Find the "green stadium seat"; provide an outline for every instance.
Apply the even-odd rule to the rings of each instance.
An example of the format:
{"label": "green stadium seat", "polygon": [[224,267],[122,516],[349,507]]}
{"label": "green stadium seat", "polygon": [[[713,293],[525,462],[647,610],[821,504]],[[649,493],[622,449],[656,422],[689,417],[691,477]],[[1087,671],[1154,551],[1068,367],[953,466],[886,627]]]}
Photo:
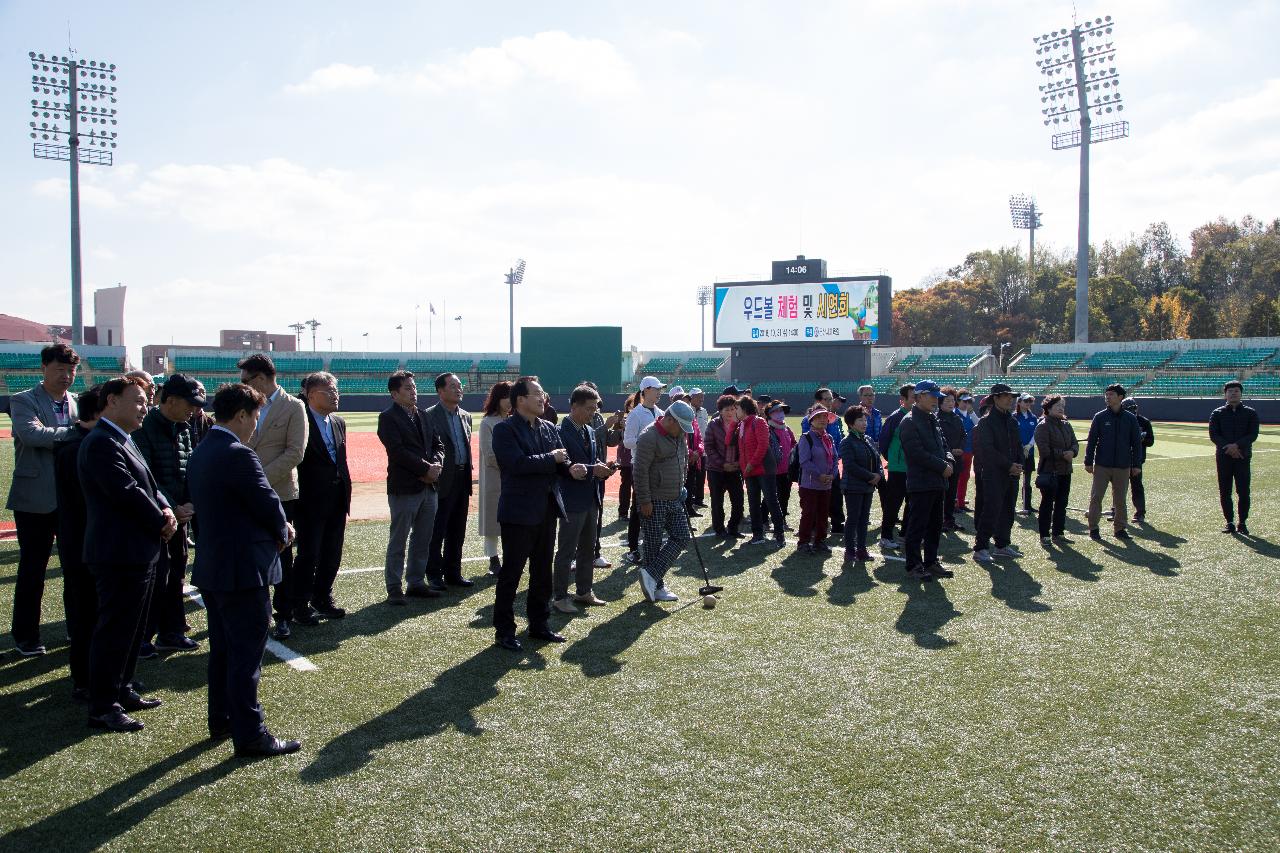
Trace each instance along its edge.
{"label": "green stadium seat", "polygon": [[956,373],[967,370],[972,362],[976,360],[979,356],[971,354],[934,354],[914,365],[909,371],[914,375],[926,378],[925,374],[931,373],[946,372]]}
{"label": "green stadium seat", "polygon": [[1137,350],[1135,351],[1104,351],[1095,353],[1086,358],[1081,367],[1090,370],[1150,370],[1158,367],[1178,354],[1173,350]]}
{"label": "green stadium seat", "polygon": [[339,356],[330,359],[329,372],[336,374],[377,374],[388,375],[399,368],[399,358],[371,357],[353,357]]}
{"label": "green stadium seat", "polygon": [[637,373],[638,376],[651,375],[655,375],[661,377],[675,372],[680,368],[682,363],[680,359],[676,357],[656,357],[647,361],[640,369]]}
{"label": "green stadium seat", "polygon": [[1085,357],[1085,352],[1037,352],[1033,352],[1017,362],[1012,368],[1013,372],[1059,371],[1071,369]]}
{"label": "green stadium seat", "polygon": [[1251,367],[1275,356],[1278,351],[1274,348],[1252,348],[1248,349],[1198,349],[1185,351],[1177,355],[1165,368],[1174,369],[1190,368],[1199,369],[1232,369],[1237,370]]}
{"label": "green stadium seat", "polygon": [[480,373],[513,374],[518,371],[518,366],[511,366],[506,359],[480,359],[476,365],[476,370]]}
{"label": "green stadium seat", "polygon": [[726,359],[722,357],[694,357],[685,362],[682,372],[685,374],[713,374],[724,364]]}
{"label": "green stadium seat", "polygon": [[923,358],[919,355],[912,354],[891,362],[887,369],[895,373],[911,371]]}
{"label": "green stadium seat", "polygon": [[407,359],[406,368],[416,374],[433,377],[441,373],[453,373],[461,375],[471,372],[473,363],[471,359],[447,358],[419,358]]}

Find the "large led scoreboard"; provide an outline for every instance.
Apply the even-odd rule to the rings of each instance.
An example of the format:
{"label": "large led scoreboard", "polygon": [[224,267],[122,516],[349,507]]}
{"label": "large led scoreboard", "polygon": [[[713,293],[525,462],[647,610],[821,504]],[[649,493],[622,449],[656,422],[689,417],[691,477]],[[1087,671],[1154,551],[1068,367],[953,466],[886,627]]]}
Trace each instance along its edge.
{"label": "large led scoreboard", "polygon": [[870,345],[889,345],[892,332],[891,315],[892,282],[888,276],[827,277],[825,260],[800,258],[772,262],[773,275],[769,281],[722,282],[714,285],[714,345],[731,349],[733,376],[752,381],[767,379],[861,380],[869,375]]}

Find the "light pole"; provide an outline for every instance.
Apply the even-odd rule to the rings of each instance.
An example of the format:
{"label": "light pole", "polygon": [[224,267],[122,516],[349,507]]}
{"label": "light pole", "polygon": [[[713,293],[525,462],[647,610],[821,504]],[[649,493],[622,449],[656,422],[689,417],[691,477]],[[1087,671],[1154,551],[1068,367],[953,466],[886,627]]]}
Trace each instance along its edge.
{"label": "light pole", "polygon": [[327,338],[329,351],[332,352],[333,350],[333,337],[331,336]]}
{"label": "light pole", "polygon": [[462,333],[462,315],[457,315],[454,319],[458,324],[458,345],[460,354],[463,350],[461,335]]}
{"label": "light pole", "polygon": [[[1045,126],[1069,126],[1078,121],[1078,129],[1056,133],[1051,140],[1054,151],[1080,146],[1079,228],[1078,232],[1075,343],[1088,343],[1089,207],[1089,157],[1091,143],[1127,137],[1129,132],[1128,121],[1120,121],[1093,127],[1089,111],[1099,115],[1123,112],[1117,71],[1114,66],[1115,46],[1109,39],[1113,28],[1112,16],[1105,16],[1073,27],[1070,31],[1063,29],[1032,38],[1041,57],[1035,62],[1047,81],[1039,86]],[[1072,76],[1062,76],[1069,71],[1074,72]]]}
{"label": "light pole", "polygon": [[298,322],[287,326],[295,332],[295,349],[300,351],[301,343],[301,333],[306,326],[306,322]]}
{"label": "light pole", "polygon": [[400,332],[400,352],[404,353],[403,340],[403,324],[399,324],[394,328]]}
{"label": "light pole", "polygon": [[1029,229],[1030,238],[1028,286],[1034,287],[1034,237],[1036,229],[1041,225],[1040,219],[1041,213],[1034,197],[1023,194],[1010,195],[1010,209],[1013,227],[1021,229]]}
{"label": "light pole", "polygon": [[368,346],[369,332],[365,331],[367,332],[362,333],[363,342],[363,355],[367,358],[368,350]]}
{"label": "light pole", "polygon": [[[34,94],[54,97],[52,101],[33,98],[30,102],[32,120],[29,124],[34,158],[69,162],[71,297],[72,345],[83,345],[82,282],[79,195],[79,163],[109,166],[113,164],[112,150],[117,147],[115,131],[107,128],[117,126],[115,106],[97,106],[97,101],[104,100],[111,104],[116,104],[116,65],[94,60],[86,62],[73,56],[46,56],[42,53],[28,52],[32,69],[31,86]],[[80,126],[82,121],[92,126],[88,132],[82,132]]]}
{"label": "light pole", "polygon": [[705,341],[705,314],[706,306],[712,302],[714,293],[713,287],[709,286],[700,286],[697,291],[697,303],[701,308],[701,351],[706,352]]}
{"label": "light pole", "polygon": [[526,260],[520,259],[517,263],[505,276],[505,281],[509,287],[509,352],[514,355],[514,287],[522,283],[526,268]]}
{"label": "light pole", "polygon": [[[305,321],[305,325],[310,326],[312,335],[313,352],[316,351],[316,330],[322,323],[312,318],[311,320]],[[332,338],[329,338],[330,348],[332,344]]]}

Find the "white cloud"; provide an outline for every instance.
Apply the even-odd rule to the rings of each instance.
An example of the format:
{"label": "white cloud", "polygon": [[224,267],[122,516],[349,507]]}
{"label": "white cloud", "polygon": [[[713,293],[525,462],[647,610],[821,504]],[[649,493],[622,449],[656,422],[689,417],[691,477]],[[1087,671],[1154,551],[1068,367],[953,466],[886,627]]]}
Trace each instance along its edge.
{"label": "white cloud", "polygon": [[[80,184],[80,192],[81,202],[84,206],[105,209],[113,209],[119,207],[120,201],[112,190],[92,183],[82,177]],[[68,178],[51,178],[37,181],[33,188],[34,194],[40,198],[66,201],[69,197],[70,187]]]}
{"label": "white cloud", "polygon": [[374,85],[379,82],[379,75],[371,65],[354,66],[343,63],[336,63],[314,70],[303,83],[285,86],[285,92],[292,94],[312,94],[335,91],[363,89]]}
{"label": "white cloud", "polygon": [[301,94],[365,88],[380,82],[405,83],[426,94],[439,95],[457,92],[500,92],[524,84],[546,83],[588,97],[610,97],[630,94],[639,88],[634,69],[613,44],[602,39],[574,37],[562,31],[544,31],[531,37],[523,36],[503,40],[497,47],[479,47],[445,62],[429,64],[417,71],[380,71],[368,65],[358,66],[337,63],[313,71],[303,83],[286,86],[286,93]]}

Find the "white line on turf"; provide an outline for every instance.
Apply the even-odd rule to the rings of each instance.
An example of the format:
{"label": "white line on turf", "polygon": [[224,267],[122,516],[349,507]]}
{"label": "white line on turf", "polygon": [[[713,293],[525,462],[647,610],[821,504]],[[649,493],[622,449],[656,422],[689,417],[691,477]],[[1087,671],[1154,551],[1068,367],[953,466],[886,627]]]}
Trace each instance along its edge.
{"label": "white line on turf", "polygon": [[[318,667],[307,658],[297,653],[275,640],[269,638],[266,645],[266,649],[289,666],[298,671],[317,671]],[[183,591],[185,596],[203,609],[205,607],[203,599],[196,587],[185,585]]]}

